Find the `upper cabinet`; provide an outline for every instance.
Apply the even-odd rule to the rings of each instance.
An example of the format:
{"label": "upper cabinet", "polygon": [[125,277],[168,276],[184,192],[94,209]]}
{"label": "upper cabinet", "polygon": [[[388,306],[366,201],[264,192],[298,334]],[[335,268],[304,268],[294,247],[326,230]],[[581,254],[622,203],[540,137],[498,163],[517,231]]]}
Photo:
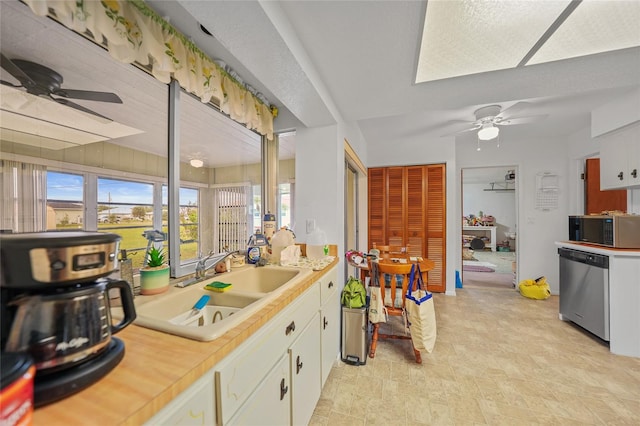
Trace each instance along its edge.
{"label": "upper cabinet", "polygon": [[637,123],[600,137],[600,183],[601,189],[620,189],[625,188],[629,189],[640,188],[640,124]]}

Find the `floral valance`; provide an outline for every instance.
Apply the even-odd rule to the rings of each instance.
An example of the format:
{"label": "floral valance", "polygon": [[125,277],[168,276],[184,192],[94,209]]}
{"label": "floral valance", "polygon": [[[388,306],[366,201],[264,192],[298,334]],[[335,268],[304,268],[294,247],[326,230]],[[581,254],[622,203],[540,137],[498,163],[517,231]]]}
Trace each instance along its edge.
{"label": "floral valance", "polygon": [[234,72],[221,66],[208,57],[187,38],[159,16],[141,0],[24,0],[34,13],[41,16],[50,15],[69,28],[81,33],[88,31],[99,44],[105,39],[111,56],[118,60],[129,63],[136,62],[149,68],[156,79],[168,84],[174,77],[183,89],[198,96],[205,103],[214,98],[219,99],[221,110],[235,120],[271,139],[273,135],[273,119],[277,112],[276,107],[271,107],[263,96],[233,77]]}

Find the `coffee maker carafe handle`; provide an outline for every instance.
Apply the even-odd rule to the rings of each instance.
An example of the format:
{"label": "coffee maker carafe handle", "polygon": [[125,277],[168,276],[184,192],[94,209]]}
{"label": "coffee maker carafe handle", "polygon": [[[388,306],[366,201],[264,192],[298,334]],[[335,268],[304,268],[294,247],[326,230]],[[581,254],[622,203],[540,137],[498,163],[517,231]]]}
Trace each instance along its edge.
{"label": "coffee maker carafe handle", "polygon": [[123,319],[117,324],[111,324],[111,334],[115,334],[135,320],[136,314],[132,291],[130,285],[125,281],[110,281],[107,285],[107,289],[118,288],[120,293],[120,298],[124,315]]}

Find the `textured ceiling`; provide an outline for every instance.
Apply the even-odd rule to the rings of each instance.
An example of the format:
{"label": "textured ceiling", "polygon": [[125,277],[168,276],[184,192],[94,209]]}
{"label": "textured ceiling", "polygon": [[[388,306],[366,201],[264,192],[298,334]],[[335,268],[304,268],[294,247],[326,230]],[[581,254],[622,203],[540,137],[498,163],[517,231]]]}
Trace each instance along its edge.
{"label": "textured ceiling", "polygon": [[[288,130],[306,126],[323,126],[344,120],[358,125],[368,146],[416,138],[440,138],[445,124],[452,120],[473,121],[475,109],[490,104],[500,104],[504,109],[520,101],[529,101],[528,115],[549,114],[543,123],[505,127],[505,137],[568,135],[588,125],[591,111],[614,97],[640,86],[640,47],[631,48],[520,68],[487,72],[417,84],[415,80],[426,2],[414,1],[171,1],[150,0],[148,4],[189,37],[211,57],[228,63],[240,76],[278,106],[281,112],[275,123],[277,130]],[[149,123],[145,113],[165,101],[152,96],[154,81],[138,81],[127,67],[114,63],[106,52],[89,54],[77,39],[64,34],[69,30],[47,28],[40,22],[22,22],[11,11],[25,5],[2,1],[2,51],[9,56],[36,60],[61,72],[70,87],[112,91],[123,95],[126,104],[134,107],[124,113],[109,109],[110,105],[95,105],[100,112],[131,126],[162,135],[166,131],[164,125]],[[199,23],[212,33],[213,38],[201,31]]]}
{"label": "textured ceiling", "polygon": [[[179,0],[179,4],[212,32],[219,44],[242,62],[251,76],[268,85],[276,104],[305,124],[344,120],[357,123],[368,146],[411,138],[438,138],[443,135],[443,126],[453,120],[474,121],[474,110],[489,104],[500,104],[504,109],[520,101],[529,101],[526,115],[549,115],[542,123],[505,127],[504,137],[516,137],[523,131],[529,136],[568,135],[588,125],[591,110],[640,84],[640,47],[631,48],[519,68],[480,73],[418,84],[414,83],[427,2],[414,1],[286,1],[209,2]],[[277,119],[276,128],[289,128],[290,121]],[[215,49],[209,51],[206,42],[201,47],[214,57]],[[162,7],[163,2],[151,1],[152,7]],[[504,30],[500,35],[507,41],[511,35]],[[181,28],[186,33],[193,29]]]}

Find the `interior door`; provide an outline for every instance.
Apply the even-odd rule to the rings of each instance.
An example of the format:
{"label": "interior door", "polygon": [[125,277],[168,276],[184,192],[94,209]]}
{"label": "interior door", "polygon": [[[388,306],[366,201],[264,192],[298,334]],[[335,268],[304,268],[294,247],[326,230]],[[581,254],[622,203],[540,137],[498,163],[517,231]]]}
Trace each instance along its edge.
{"label": "interior door", "polygon": [[600,191],[600,159],[597,158],[586,159],[584,179],[585,201],[585,214],[598,214],[604,211],[612,211],[616,210],[626,212],[627,210],[627,190],[610,190]]}

